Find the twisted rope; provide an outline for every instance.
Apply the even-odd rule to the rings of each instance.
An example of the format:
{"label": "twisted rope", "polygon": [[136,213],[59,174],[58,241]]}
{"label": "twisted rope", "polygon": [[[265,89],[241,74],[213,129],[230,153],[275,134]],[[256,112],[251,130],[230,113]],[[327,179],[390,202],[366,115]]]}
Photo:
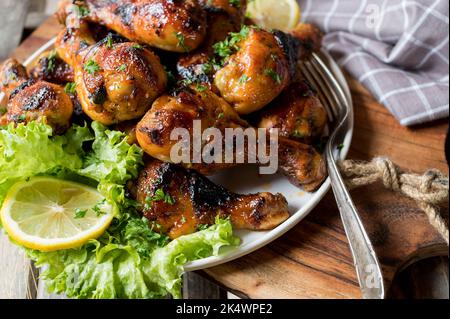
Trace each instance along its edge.
{"label": "twisted rope", "polygon": [[423,175],[412,174],[403,172],[389,158],[374,158],[371,162],[364,162],[351,160],[347,160],[339,163],[340,168],[346,179],[347,186],[351,189],[372,184],[381,179],[386,188],[403,194],[416,201],[418,205],[426,214],[430,223],[446,241],[447,245],[449,244],[449,232],[448,225],[442,216],[439,211],[438,205],[449,200],[449,178],[438,170],[434,169],[428,171]]}

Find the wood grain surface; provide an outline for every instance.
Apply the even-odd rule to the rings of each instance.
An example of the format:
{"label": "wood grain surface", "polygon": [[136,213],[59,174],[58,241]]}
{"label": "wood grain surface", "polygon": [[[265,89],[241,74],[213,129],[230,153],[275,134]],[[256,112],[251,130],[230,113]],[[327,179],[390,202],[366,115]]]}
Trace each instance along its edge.
{"label": "wood grain surface", "polygon": [[[238,296],[253,298],[361,298],[347,239],[331,191],[306,219],[285,235],[271,244],[251,254],[232,262],[199,272]],[[378,104],[364,87],[353,79],[348,78],[354,100],[355,114],[355,131],[349,158],[367,160],[380,155],[389,157],[404,169],[421,173],[430,168],[437,168],[448,174],[444,151],[444,142],[448,124],[446,120],[412,128],[402,127],[382,105]],[[425,215],[410,201],[383,189],[380,184],[354,191],[352,194],[382,263],[387,285],[391,283],[395,273],[409,263],[431,256],[448,256],[448,248],[428,223]],[[41,285],[33,287],[30,279],[37,274],[18,248],[8,242],[3,234],[0,240],[0,298],[48,298]],[[13,56],[22,61],[56,34],[61,29],[53,18],[47,21],[38,29],[14,52]],[[448,206],[442,209],[448,212]]]}

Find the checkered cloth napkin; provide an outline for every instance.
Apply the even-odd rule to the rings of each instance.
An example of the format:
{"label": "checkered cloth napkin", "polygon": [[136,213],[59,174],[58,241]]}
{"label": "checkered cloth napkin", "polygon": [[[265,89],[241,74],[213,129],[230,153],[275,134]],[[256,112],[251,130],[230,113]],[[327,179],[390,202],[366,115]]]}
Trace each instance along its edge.
{"label": "checkered cloth napkin", "polygon": [[301,6],[303,19],[319,26],[326,34],[324,46],[352,76],[360,81],[376,96],[380,103],[384,104],[399,121],[403,125],[412,125],[447,117],[449,113],[449,0],[441,0],[298,0]]}

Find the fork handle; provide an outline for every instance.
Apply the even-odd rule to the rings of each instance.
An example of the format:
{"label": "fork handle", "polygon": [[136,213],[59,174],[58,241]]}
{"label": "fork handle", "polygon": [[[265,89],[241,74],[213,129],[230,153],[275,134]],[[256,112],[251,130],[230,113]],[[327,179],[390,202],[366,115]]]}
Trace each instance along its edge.
{"label": "fork handle", "polygon": [[328,161],[329,175],[332,183],[332,187],[341,216],[346,234],[348,238],[363,298],[366,299],[385,299],[384,283],[381,268],[372,245],[360,219],[354,204],[346,187],[343,179],[339,171],[335,161]]}

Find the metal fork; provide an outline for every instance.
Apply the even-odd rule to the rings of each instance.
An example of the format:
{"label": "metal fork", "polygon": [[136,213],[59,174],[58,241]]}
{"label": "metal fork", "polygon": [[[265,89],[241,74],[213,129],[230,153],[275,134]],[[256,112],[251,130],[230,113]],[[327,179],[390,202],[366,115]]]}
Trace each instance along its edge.
{"label": "metal fork", "polygon": [[384,283],[380,265],[370,240],[366,232],[347,188],[337,166],[337,162],[340,158],[340,150],[346,133],[353,123],[353,110],[341,85],[318,54],[314,54],[311,60],[303,63],[300,68],[303,75],[316,89],[320,99],[327,111],[330,124],[330,137],[327,143],[325,153],[331,183],[352,253],[357,275],[363,298],[368,299],[384,299],[385,295]]}

